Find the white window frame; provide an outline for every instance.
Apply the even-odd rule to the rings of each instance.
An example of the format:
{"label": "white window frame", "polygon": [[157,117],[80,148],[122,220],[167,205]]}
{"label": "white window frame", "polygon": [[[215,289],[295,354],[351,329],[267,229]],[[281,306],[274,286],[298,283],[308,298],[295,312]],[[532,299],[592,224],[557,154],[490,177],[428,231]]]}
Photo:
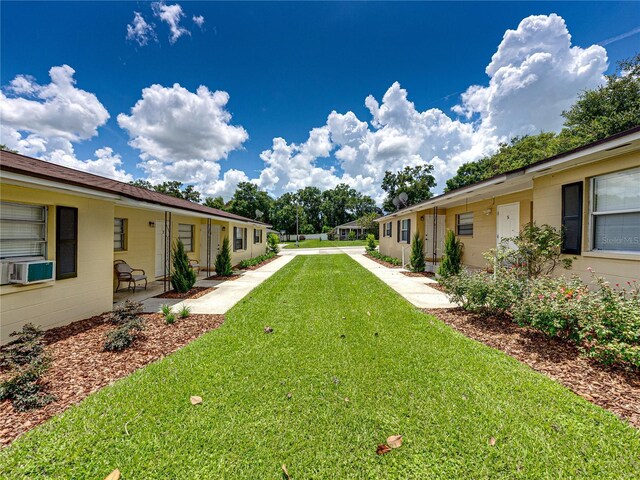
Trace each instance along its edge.
{"label": "white window frame", "polygon": [[[195,237],[195,224],[186,224],[178,223],[178,239],[181,240],[185,247],[185,252],[189,252],[191,253],[195,251],[194,239]],[[184,227],[189,227],[189,233],[188,242],[185,242],[186,237],[187,238]]]}
{"label": "white window frame", "polygon": [[[246,249],[245,244],[249,243],[246,241],[245,232],[246,231],[245,227],[233,227],[233,251],[245,251]],[[236,243],[238,240],[242,242],[239,248]]]}
{"label": "white window frame", "polygon": [[[127,250],[127,218],[114,218],[114,251],[119,251],[119,252]],[[120,240],[121,246],[118,248],[116,245],[116,235],[120,235]],[[118,223],[120,221],[121,231],[118,231]]]}
{"label": "white window frame", "polygon": [[616,250],[596,249],[595,244],[595,217],[602,216],[629,213],[640,213],[640,206],[637,208],[618,210],[612,210],[604,212],[600,212],[594,211],[596,191],[596,180],[608,177],[615,176],[628,172],[640,171],[640,168],[634,168],[597,176],[590,178],[589,183],[589,216],[588,233],[589,251],[600,253],[611,253],[625,255],[639,255],[640,251],[628,250]]}
{"label": "white window frame", "polygon": [[[471,237],[473,236],[474,222],[474,212],[464,212],[456,215],[456,235],[461,236],[466,236]],[[460,226],[466,226],[471,225],[471,233],[460,233]]]}
{"label": "white window frame", "polygon": [[394,223],[390,221],[390,222],[385,223],[384,227],[383,236],[388,237],[392,237],[392,223]]}
{"label": "white window frame", "polygon": [[260,244],[263,242],[262,237],[262,229],[254,228],[254,244]]}
{"label": "white window frame", "polygon": [[400,224],[401,228],[400,235],[400,243],[409,243],[409,231],[410,219],[403,219]]}
{"label": "white window frame", "polygon": [[[48,254],[48,207],[43,205],[14,202],[6,202],[2,201],[1,203],[5,205],[10,205],[23,206],[41,209],[42,215],[42,220],[40,221],[3,218],[0,215],[0,221],[5,222],[18,223],[22,222],[40,225],[43,231],[43,235],[41,240],[27,240],[34,243],[40,243],[41,247],[40,252],[35,255],[17,255],[1,256],[0,261],[8,261],[8,259],[26,258],[41,259],[46,259]],[[18,242],[22,239],[6,239],[4,240],[0,240],[0,242]],[[1,250],[0,255],[2,255]]]}

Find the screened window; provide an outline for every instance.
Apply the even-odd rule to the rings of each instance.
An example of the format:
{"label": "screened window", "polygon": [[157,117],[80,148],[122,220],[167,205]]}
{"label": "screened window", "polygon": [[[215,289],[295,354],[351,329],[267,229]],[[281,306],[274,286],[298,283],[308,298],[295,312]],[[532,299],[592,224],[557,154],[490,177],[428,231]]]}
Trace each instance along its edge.
{"label": "screened window", "polygon": [[178,237],[182,242],[184,246],[186,252],[194,252],[194,225],[190,224],[178,224]]}
{"label": "screened window", "polygon": [[127,220],[122,218],[114,218],[114,251],[121,251],[126,250],[126,236]]}
{"label": "screened window", "polygon": [[262,243],[263,235],[263,231],[260,229],[254,229],[254,244],[258,244]]}
{"label": "screened window", "polygon": [[56,211],[56,279],[62,279],[76,277],[77,273],[78,220],[78,208],[57,206]]}
{"label": "screened window", "polygon": [[400,237],[400,241],[403,242],[409,243],[410,235],[410,221],[411,220],[407,219],[401,221]]}
{"label": "screened window", "polygon": [[233,232],[234,241],[233,242],[233,247],[234,251],[242,250],[246,250],[247,230],[246,228],[234,227]]}
{"label": "screened window", "polygon": [[456,215],[457,221],[457,235],[468,236],[473,235],[473,212],[468,212],[464,213]]}
{"label": "screened window", "polygon": [[388,237],[392,237],[392,222],[387,222],[385,225],[384,232],[384,236]]}
{"label": "screened window", "polygon": [[582,212],[583,182],[576,183],[568,184],[562,186],[562,245],[561,252],[568,254],[581,254],[582,232]]}
{"label": "screened window", "polygon": [[634,169],[594,178],[592,184],[591,218],[592,222],[592,246],[594,250],[640,252],[640,168]]}
{"label": "screened window", "polygon": [[46,224],[47,214],[47,208],[43,206],[4,202],[0,202],[0,258],[27,257],[45,257],[47,244],[47,228]]}

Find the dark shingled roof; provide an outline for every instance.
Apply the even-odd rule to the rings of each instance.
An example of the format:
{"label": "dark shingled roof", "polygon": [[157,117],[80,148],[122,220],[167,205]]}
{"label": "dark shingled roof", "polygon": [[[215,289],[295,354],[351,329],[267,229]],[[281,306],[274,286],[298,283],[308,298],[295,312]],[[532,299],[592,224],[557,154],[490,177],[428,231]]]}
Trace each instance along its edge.
{"label": "dark shingled roof", "polygon": [[0,149],[0,171],[10,172],[90,189],[107,193],[119,195],[134,200],[181,209],[243,222],[248,222],[266,225],[265,223],[182,199],[100,176],[80,171],[45,161],[6,151]]}

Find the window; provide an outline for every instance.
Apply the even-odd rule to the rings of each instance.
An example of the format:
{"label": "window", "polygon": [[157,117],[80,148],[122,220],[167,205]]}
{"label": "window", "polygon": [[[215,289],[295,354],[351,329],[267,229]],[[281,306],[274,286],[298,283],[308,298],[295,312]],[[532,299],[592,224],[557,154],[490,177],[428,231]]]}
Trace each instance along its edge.
{"label": "window", "polygon": [[563,240],[561,252],[567,254],[581,254],[582,232],[582,210],[583,182],[568,184],[562,186],[562,228]]}
{"label": "window", "polygon": [[46,257],[47,239],[47,208],[43,206],[4,202],[0,202],[0,258],[27,257]]}
{"label": "window", "polygon": [[405,220],[399,221],[400,226],[399,230],[400,236],[399,242],[409,243],[410,235],[410,221],[411,220],[407,219]]}
{"label": "window", "polygon": [[190,224],[178,224],[178,239],[182,241],[186,252],[194,252],[194,225]]}
{"label": "window", "polygon": [[383,236],[388,237],[392,237],[392,222],[386,222],[384,226]]}
{"label": "window", "polygon": [[235,251],[242,250],[246,250],[247,232],[247,228],[233,227],[233,250]]}
{"label": "window", "polygon": [[77,277],[77,254],[78,232],[78,212],[77,208],[65,207],[58,206],[56,210],[56,279],[62,279]]}
{"label": "window", "polygon": [[461,213],[456,216],[457,223],[456,227],[457,231],[457,235],[466,236],[473,236],[473,212],[468,212],[466,213]]}
{"label": "window", "polygon": [[263,231],[260,229],[254,228],[254,244],[258,244],[262,243],[263,239]]}
{"label": "window", "polygon": [[126,250],[126,236],[127,220],[122,218],[114,218],[114,251],[122,251]]}
{"label": "window", "polygon": [[592,182],[591,217],[592,240],[591,245],[594,250],[600,250],[630,252],[640,252],[640,168],[634,169],[594,178]]}

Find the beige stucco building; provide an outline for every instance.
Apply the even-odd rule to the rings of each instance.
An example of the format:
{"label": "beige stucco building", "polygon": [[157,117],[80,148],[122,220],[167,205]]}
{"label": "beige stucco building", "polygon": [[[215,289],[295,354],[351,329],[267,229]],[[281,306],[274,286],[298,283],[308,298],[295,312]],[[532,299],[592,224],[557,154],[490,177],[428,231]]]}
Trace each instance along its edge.
{"label": "beige stucco building", "polygon": [[640,127],[536,163],[442,195],[379,218],[380,252],[386,255],[409,261],[411,240],[416,230],[425,241],[425,251],[430,271],[436,268],[443,251],[443,240],[446,230],[452,230],[464,245],[463,263],[470,267],[487,268],[483,253],[496,246],[502,239],[512,237],[528,222],[551,225],[564,231],[563,253],[575,258],[571,271],[588,281],[588,266],[614,284],[640,279]]}
{"label": "beige stucco building", "polygon": [[[5,151],[0,151],[1,188],[0,193],[0,343],[6,343],[10,333],[30,322],[48,329],[105,312],[112,308],[116,283],[113,265],[115,260],[124,260],[133,268],[143,269],[149,281],[165,278],[170,273],[171,247],[178,238],[182,240],[189,256],[203,268],[212,271],[216,256],[224,239],[229,237],[233,264],[266,253],[266,224],[236,215],[105,178]],[[18,278],[15,266],[28,265],[34,273],[34,278]]]}

